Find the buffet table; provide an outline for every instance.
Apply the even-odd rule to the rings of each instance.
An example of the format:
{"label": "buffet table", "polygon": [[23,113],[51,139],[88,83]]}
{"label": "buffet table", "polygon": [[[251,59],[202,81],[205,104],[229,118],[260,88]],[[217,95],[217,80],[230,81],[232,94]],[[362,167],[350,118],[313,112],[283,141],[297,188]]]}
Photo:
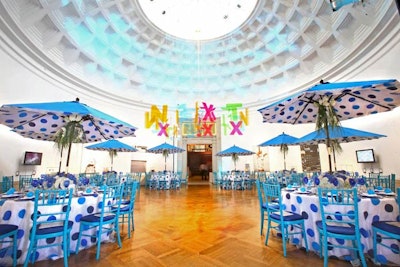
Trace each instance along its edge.
{"label": "buffet table", "polygon": [[[399,215],[399,211],[395,197],[379,197],[361,197],[359,203],[359,221],[361,236],[361,242],[364,248],[364,253],[371,252],[373,247],[372,227],[371,225],[374,220],[390,220],[395,221]],[[305,219],[305,224],[309,249],[319,253],[320,249],[318,229],[316,225],[316,221],[321,220],[321,216],[318,196],[314,194],[306,194],[296,191],[290,192],[283,189],[282,192],[282,201],[285,206],[285,209],[300,214],[302,214]],[[400,256],[392,251],[378,246],[378,255],[383,255],[387,260],[400,265]],[[336,256],[340,258],[346,258],[349,253],[348,250],[335,248],[328,251],[329,256]],[[400,242],[393,241],[400,247]],[[330,240],[330,242],[336,242],[336,240]]]}
{"label": "buffet table", "polygon": [[[31,216],[34,209],[34,200],[4,199],[0,199],[0,223],[18,225],[18,264],[23,264],[27,255],[29,243],[29,232],[32,226]],[[75,251],[77,239],[78,239],[79,225],[80,218],[85,215],[95,213],[99,211],[99,204],[102,199],[102,194],[92,194],[85,196],[73,197],[71,205],[71,208],[69,220],[74,222],[71,232],[70,241],[70,248],[71,252]],[[39,249],[37,252],[37,257],[36,261],[51,259],[56,259],[64,256],[61,247],[50,247],[45,249]],[[90,240],[90,238],[82,237],[80,249],[83,249],[95,245],[95,240]],[[10,256],[0,255],[0,266],[12,266],[12,260]],[[108,240],[110,236],[104,236],[102,240]],[[48,242],[52,242],[49,239]]]}

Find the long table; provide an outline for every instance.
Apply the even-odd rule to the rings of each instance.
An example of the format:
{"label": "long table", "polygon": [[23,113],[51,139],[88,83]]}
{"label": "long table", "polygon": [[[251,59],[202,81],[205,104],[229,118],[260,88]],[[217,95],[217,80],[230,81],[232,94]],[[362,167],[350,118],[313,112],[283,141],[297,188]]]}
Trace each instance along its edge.
{"label": "long table", "polygon": [[[32,224],[31,216],[34,210],[34,200],[26,200],[0,199],[0,223],[18,225],[18,251],[17,256],[18,264],[23,264],[27,255],[29,244],[29,233],[33,223]],[[79,222],[81,217],[86,215],[95,213],[99,211],[99,204],[102,200],[102,194],[93,194],[93,195],[74,197],[72,200],[69,220],[73,222],[70,239],[70,250],[74,252],[75,251],[79,230]],[[63,252],[61,247],[48,247],[50,248],[38,249],[36,261],[51,259],[55,259],[63,257]],[[92,240],[86,237],[82,237],[80,249],[84,249],[96,244],[96,240]],[[12,258],[8,255],[0,255],[0,266],[12,266]],[[110,240],[110,236],[103,236],[101,240]],[[39,242],[45,242],[44,240]],[[48,242],[52,242],[50,239]]]}
{"label": "long table", "polygon": [[[359,202],[358,208],[359,210],[359,221],[361,236],[361,242],[364,248],[364,253],[370,252],[372,256],[373,241],[372,232],[372,222],[376,220],[388,220],[395,221],[399,214],[398,206],[394,197],[382,197],[376,198],[362,197]],[[317,195],[313,194],[302,194],[298,192],[289,192],[282,189],[282,200],[286,210],[302,214],[305,219],[305,224],[307,236],[308,248],[318,253],[320,249],[318,229],[316,225],[316,221],[321,220],[321,214],[319,208],[319,200]],[[400,256],[389,249],[378,246],[378,254],[390,261],[400,265]],[[335,257],[344,258],[349,254],[349,250],[336,248],[329,250],[328,254]],[[330,240],[330,242],[336,242],[336,240]],[[395,241],[399,247],[400,243]],[[304,247],[304,240],[302,240],[303,244]]]}

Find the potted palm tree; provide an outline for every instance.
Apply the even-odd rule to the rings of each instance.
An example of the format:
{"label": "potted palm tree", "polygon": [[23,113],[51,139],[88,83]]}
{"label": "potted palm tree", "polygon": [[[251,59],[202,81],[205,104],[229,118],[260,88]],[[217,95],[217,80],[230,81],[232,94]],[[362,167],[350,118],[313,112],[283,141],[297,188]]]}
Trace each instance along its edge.
{"label": "potted palm tree", "polygon": [[287,154],[289,149],[287,144],[281,144],[280,147],[281,154],[282,152],[284,156],[284,170],[286,170],[286,154]]}
{"label": "potted palm tree", "polygon": [[332,165],[331,160],[332,148],[336,148],[339,152],[341,150],[340,143],[331,141],[329,133],[329,129],[333,129],[340,126],[340,122],[334,108],[335,100],[331,99],[327,96],[323,96],[318,102],[314,102],[314,104],[318,109],[316,123],[316,130],[324,130],[326,135],[326,145],[328,153],[329,171],[332,172]]}
{"label": "potted palm tree", "polygon": [[232,161],[234,162],[235,172],[236,170],[236,164],[239,159],[239,155],[237,153],[233,153],[231,157],[232,157]]}
{"label": "potted palm tree", "polygon": [[[83,118],[79,115],[74,115],[74,114],[64,118],[65,122],[66,122],[65,126],[61,128],[58,132],[55,137],[55,141],[56,145],[61,152],[61,157],[62,155],[63,149],[68,149],[68,154],[67,158],[66,167],[68,170],[69,163],[70,151],[72,143],[77,143],[83,141],[83,128],[81,123]],[[60,166],[59,173],[61,170],[61,161]]]}

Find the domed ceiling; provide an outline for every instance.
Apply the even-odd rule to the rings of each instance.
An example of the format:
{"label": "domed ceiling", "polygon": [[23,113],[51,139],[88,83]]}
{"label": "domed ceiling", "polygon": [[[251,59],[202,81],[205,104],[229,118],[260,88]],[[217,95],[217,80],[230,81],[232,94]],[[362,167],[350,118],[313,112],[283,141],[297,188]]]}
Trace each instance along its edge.
{"label": "domed ceiling", "polygon": [[166,104],[172,107],[183,103],[192,107],[196,101],[205,101],[216,105],[239,102],[249,107],[258,107],[318,83],[320,79],[334,79],[365,62],[363,55],[386,44],[392,32],[394,23],[398,23],[399,17],[394,1],[384,0],[368,1],[348,5],[333,13],[329,0],[240,0],[222,1],[118,0],[9,0],[0,2],[1,28],[7,37],[2,42],[39,69],[50,72],[52,77],[88,95],[92,94],[143,107]]}

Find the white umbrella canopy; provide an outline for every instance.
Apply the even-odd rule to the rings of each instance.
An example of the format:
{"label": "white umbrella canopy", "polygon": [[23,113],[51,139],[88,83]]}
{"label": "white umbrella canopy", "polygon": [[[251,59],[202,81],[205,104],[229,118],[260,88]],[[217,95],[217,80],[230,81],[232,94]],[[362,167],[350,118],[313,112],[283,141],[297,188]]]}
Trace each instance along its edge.
{"label": "white umbrella canopy", "polygon": [[[321,83],[301,92],[292,95],[258,110],[263,115],[263,122],[296,124],[321,122],[321,114],[319,114],[321,107],[325,107],[327,113],[334,112],[335,120],[345,120],[382,112],[390,111],[400,105],[400,82],[395,79],[379,80],[348,82],[326,83],[321,80]],[[327,136],[325,140],[329,151],[330,145],[329,131],[325,128]],[[331,156],[328,150],[329,171],[332,172]],[[323,124],[328,124],[328,121]]]}
{"label": "white umbrella canopy", "polygon": [[72,143],[87,143],[123,137],[134,136],[137,128],[129,124],[80,102],[78,98],[74,101],[34,103],[12,104],[5,104],[0,109],[0,123],[5,125],[24,137],[40,140],[56,142],[59,137],[69,137],[68,129],[72,129],[73,137],[69,139],[67,147],[68,151],[66,166],[68,169],[69,161],[69,157]]}

